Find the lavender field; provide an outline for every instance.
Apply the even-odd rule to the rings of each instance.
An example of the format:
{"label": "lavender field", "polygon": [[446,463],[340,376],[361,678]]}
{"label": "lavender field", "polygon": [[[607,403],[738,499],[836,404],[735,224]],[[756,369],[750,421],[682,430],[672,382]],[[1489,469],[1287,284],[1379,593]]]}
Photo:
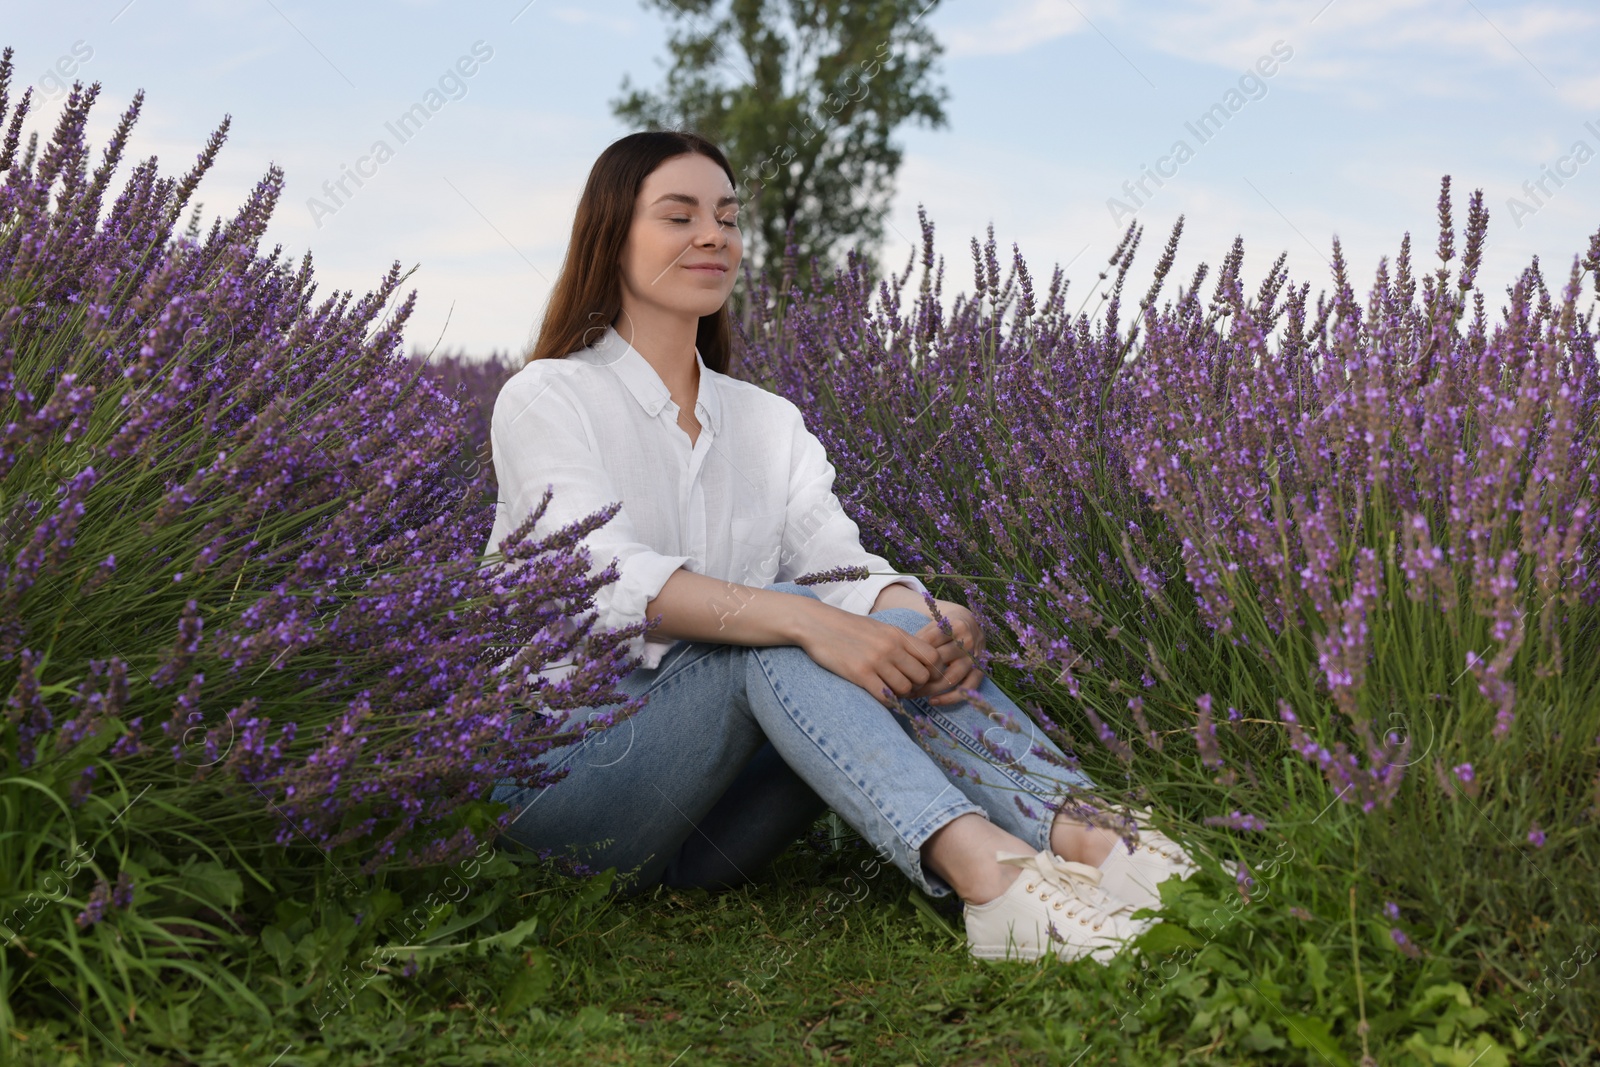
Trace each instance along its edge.
{"label": "lavender field", "polygon": [[[23,143],[8,50],[0,64],[1,689],[7,694],[0,758],[0,1061],[24,1063],[669,1062],[756,1063],[1586,1063],[1596,1056],[1600,932],[1600,575],[1596,571],[1599,235],[1577,237],[1571,263],[1529,266],[1506,293],[1483,293],[1474,280],[1494,241],[1482,196],[1440,187],[1436,235],[1359,269],[1331,244],[1331,278],[1289,279],[1281,259],[1247,269],[1243,241],[1189,279],[1168,279],[1181,233],[1170,235],[1148,291],[1124,290],[1144,234],[1134,227],[1087,294],[975,240],[956,295],[929,221],[906,271],[878,281],[858,259],[826,289],[747,275],[735,374],[793,399],[836,463],[838,495],[873,550],[985,622],[993,674],[1103,788],[1083,805],[1112,826],[1131,803],[1202,852],[1203,875],[1166,889],[1164,919],[1116,966],[981,967],[961,953],[957,924],[906,887],[882,885],[800,932],[853,862],[849,838],[801,840],[768,883],[726,897],[671,893],[633,904],[606,900],[609,873],[579,879],[493,842],[509,813],[486,800],[494,776],[574,737],[517,712],[615,702],[629,631],[567,634],[555,621],[616,574],[592,574],[580,540],[614,511],[481,560],[495,505],[485,419],[509,366],[407,357],[400,265],[367,294],[317,294],[312,266],[259,247],[284,179],[274,167],[230,220],[184,217],[228,124],[176,178],[140,162],[120,191],[109,187],[141,100],[97,156],[83,136],[96,91],[73,91],[47,144]],[[581,668],[556,690],[525,679],[570,654]],[[1000,763],[1028,740],[999,721],[988,737]],[[772,941],[794,950],[762,981]]]}

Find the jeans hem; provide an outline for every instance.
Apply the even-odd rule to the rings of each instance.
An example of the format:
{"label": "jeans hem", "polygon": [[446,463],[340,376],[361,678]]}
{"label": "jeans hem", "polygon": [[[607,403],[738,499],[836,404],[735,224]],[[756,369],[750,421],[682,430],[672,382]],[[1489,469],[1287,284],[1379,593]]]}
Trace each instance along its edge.
{"label": "jeans hem", "polygon": [[976,814],[988,821],[990,816],[982,807],[963,797],[935,815],[921,822],[916,830],[901,836],[914,860],[908,860],[909,871],[902,867],[903,872],[922,891],[935,898],[952,895],[954,891],[942,877],[926,869],[921,856],[922,847],[935,832],[964,814]]}

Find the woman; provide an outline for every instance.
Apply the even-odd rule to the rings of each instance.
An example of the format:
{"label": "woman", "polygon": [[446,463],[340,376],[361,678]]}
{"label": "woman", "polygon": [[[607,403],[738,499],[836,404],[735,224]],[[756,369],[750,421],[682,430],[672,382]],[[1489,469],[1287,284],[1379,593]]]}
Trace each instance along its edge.
{"label": "woman", "polygon": [[[733,172],[719,148],[695,134],[668,131],[632,133],[609,146],[593,166],[579,204],[566,260],[528,363],[501,388],[492,416],[492,445],[500,496],[489,552],[525,518],[549,486],[554,495],[535,538],[620,500],[622,510],[585,540],[597,569],[615,558],[620,578],[596,594],[597,628],[660,619],[634,649],[643,661],[618,688],[647,702],[635,715],[550,755],[567,776],[549,788],[523,789],[503,779],[492,796],[518,813],[506,836],[530,848],[582,853],[587,864],[637,872],[636,886],[724,886],[746,882],[830,807],[926,894],[961,897],[971,953],[981,958],[1106,958],[1149,923],[1131,912],[1157,902],[1155,883],[1193,868],[1173,843],[1147,828],[1132,855],[1112,833],[1058,816],[1060,751],[1034,729],[1033,744],[1051,751],[1055,764],[1029,751],[1002,767],[987,758],[980,737],[992,723],[965,698],[970,691],[1023,723],[1026,715],[973,665],[984,636],[964,605],[936,600],[953,633],[947,639],[922,600],[923,584],[861,548],[858,529],[832,494],[834,469],[792,402],[727,375],[731,328],[727,306],[742,254]],[[887,573],[862,581],[800,586],[791,577],[852,564]],[[918,741],[909,714],[931,729],[942,760],[965,770],[949,775]]]}

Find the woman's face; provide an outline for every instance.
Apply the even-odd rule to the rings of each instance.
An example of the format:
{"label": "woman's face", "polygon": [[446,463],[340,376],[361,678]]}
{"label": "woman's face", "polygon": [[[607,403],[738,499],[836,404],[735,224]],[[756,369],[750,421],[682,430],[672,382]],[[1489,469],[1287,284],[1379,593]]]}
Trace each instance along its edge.
{"label": "woman's face", "polygon": [[623,292],[635,303],[694,317],[716,313],[729,298],[742,254],[742,237],[737,224],[738,203],[726,172],[708,157],[693,152],[667,159],[645,178],[641,186],[620,264]]}

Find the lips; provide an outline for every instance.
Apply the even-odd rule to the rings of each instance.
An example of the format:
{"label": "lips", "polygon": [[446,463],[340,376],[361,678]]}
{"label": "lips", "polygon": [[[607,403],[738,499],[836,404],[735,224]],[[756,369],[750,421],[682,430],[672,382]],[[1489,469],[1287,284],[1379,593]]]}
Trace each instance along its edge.
{"label": "lips", "polygon": [[686,266],[686,269],[711,273],[724,273],[728,270],[725,266],[718,264],[691,264]]}

